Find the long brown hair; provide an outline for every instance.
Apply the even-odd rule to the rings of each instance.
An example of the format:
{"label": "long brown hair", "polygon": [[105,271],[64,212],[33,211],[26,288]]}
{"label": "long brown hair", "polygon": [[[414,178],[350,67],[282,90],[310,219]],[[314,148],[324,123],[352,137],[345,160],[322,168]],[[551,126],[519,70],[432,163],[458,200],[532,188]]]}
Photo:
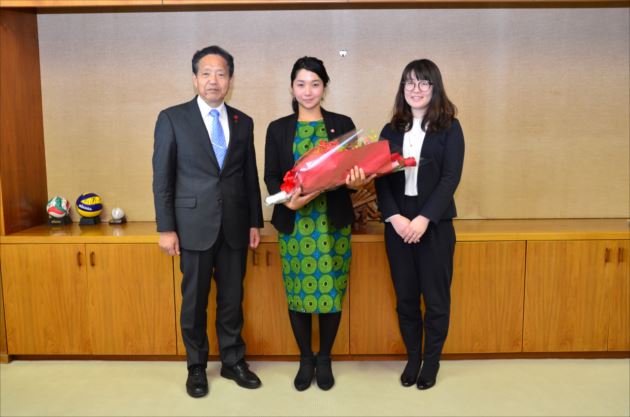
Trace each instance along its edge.
{"label": "long brown hair", "polygon": [[440,71],[436,64],[427,59],[420,59],[410,62],[404,69],[400,80],[400,84],[396,95],[391,123],[392,127],[399,132],[406,132],[411,129],[413,117],[411,109],[405,99],[404,92],[404,83],[410,79],[413,73],[417,80],[427,80],[431,82],[433,90],[432,97],[422,121],[421,126],[423,130],[433,132],[439,131],[449,127],[457,112],[457,108],[448,98],[445,91]]}

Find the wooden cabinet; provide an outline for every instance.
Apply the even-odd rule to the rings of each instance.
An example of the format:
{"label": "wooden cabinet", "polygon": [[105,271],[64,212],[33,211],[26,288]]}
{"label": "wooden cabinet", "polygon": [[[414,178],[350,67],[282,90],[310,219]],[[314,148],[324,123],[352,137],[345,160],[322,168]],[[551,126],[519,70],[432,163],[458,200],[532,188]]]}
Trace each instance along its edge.
{"label": "wooden cabinet", "polygon": [[406,352],[400,334],[396,310],[396,298],[390,275],[389,265],[385,251],[385,246],[383,242],[352,243],[353,256],[349,281],[350,315],[350,354],[402,354]]}
{"label": "wooden cabinet", "polygon": [[[521,350],[523,313],[522,304],[524,282],[525,242],[465,242],[456,244],[452,290],[451,322],[444,353],[472,353],[517,352]],[[400,335],[396,311],[396,299],[383,243],[355,243],[350,282],[351,306],[351,354],[405,354],[405,349]]]}
{"label": "wooden cabinet", "polygon": [[[281,261],[277,242],[261,243],[256,250],[249,250],[246,275],[244,282],[244,297],[243,301],[244,323],[242,334],[247,346],[246,355],[299,355],[299,351],[292,332],[288,316],[288,308],[281,273]],[[215,327],[216,313],[216,285],[213,279],[209,297],[207,330],[209,335],[210,355],[218,355],[218,344]],[[179,325],[179,317],[181,310],[181,285],[182,275],[179,265],[179,256],[174,261],[176,289],[177,327],[177,353],[185,356],[185,349],[181,336],[181,329]],[[342,317],[342,322],[333,349],[333,354],[348,354],[348,326],[349,321],[347,311]],[[319,345],[318,321],[314,318],[313,327],[313,348],[316,353]],[[343,308],[348,309],[347,297]]]}
{"label": "wooden cabinet", "polygon": [[608,270],[612,273],[611,281],[610,304],[610,319],[608,331],[608,351],[630,351],[630,264],[629,260],[630,252],[630,241],[617,241],[611,248],[609,261],[613,267]]}
{"label": "wooden cabinet", "polygon": [[2,269],[8,348],[10,354],[175,354],[175,340],[172,265],[169,258],[161,253],[155,244],[17,244],[2,246]]}
{"label": "wooden cabinet", "polygon": [[454,274],[451,289],[452,298],[451,305],[451,318],[448,335],[443,353],[481,353],[520,352],[522,347],[523,304],[526,242],[497,242],[457,242],[454,260]]}
{"label": "wooden cabinet", "polygon": [[90,337],[93,354],[175,354],[174,308],[172,263],[169,257],[161,252],[155,244],[86,244],[88,279],[88,316],[90,320]]}
{"label": "wooden cabinet", "polygon": [[[534,352],[630,352],[630,244],[627,221],[597,221],[578,223],[571,221],[535,222],[509,223],[510,233],[500,232],[503,225],[493,222],[463,221],[456,225],[459,240],[456,245],[449,334],[444,349],[444,354],[484,354]],[[103,225],[86,228],[75,224],[61,228],[39,226],[7,236],[0,236],[1,292],[0,316],[5,317],[6,345],[2,345],[2,323],[0,319],[0,359],[7,360],[12,355],[186,355],[180,333],[181,275],[178,257],[170,257],[159,251],[154,223],[133,222],[117,227]],[[405,355],[396,313],[396,301],[381,229],[353,236],[353,257],[340,327],[332,353],[339,355]],[[249,356],[299,355],[289,321],[278,244],[269,225],[257,250],[248,250],[243,303],[244,323],[243,334]],[[211,355],[219,355],[215,327],[216,289],[213,282],[209,298],[208,327]],[[313,319],[313,351],[319,350],[317,315]],[[592,239],[594,227],[605,230]],[[564,230],[547,231],[555,225]]]}
{"label": "wooden cabinet", "polygon": [[[260,354],[267,355],[299,355],[299,350],[290,325],[287,300],[282,277],[282,269],[278,243],[263,243],[254,251],[250,251],[250,261],[248,265],[247,275],[249,281],[246,286],[245,301],[251,300],[247,308],[252,320],[258,318],[258,325],[256,329],[252,329],[252,334],[256,334],[255,340],[259,341],[262,346]],[[348,302],[346,297],[343,307],[342,320],[335,341],[332,352],[334,354],[348,354],[349,332]],[[317,315],[313,315],[312,347],[315,353],[319,348],[319,329]]]}
{"label": "wooden cabinet", "polygon": [[610,336],[615,348],[627,348],[628,332],[628,288],[627,255],[628,241],[601,240],[597,241],[544,241],[528,243],[524,319],[523,350],[527,352],[607,351]]}
{"label": "wooden cabinet", "polygon": [[2,245],[2,270],[7,338],[9,354],[68,354],[91,353],[91,346],[88,335],[88,290],[85,245],[81,244],[55,245],[33,244],[25,245]]}
{"label": "wooden cabinet", "polygon": [[0,275],[0,363],[4,363],[8,362],[8,348],[7,344],[5,322],[4,303],[2,302],[3,298],[1,272]]}

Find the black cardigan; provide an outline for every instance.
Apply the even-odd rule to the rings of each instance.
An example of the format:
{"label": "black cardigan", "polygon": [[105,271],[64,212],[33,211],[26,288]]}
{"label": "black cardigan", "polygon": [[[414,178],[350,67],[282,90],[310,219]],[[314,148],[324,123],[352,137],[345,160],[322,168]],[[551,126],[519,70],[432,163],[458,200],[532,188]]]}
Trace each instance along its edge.
{"label": "black cardigan", "polygon": [[[462,129],[458,120],[454,119],[448,128],[438,132],[426,132],[421,151],[421,159],[418,165],[418,172],[417,181],[418,193],[417,198],[420,209],[420,214],[428,218],[433,223],[437,223],[441,220],[453,218],[457,216],[456,208],[453,196],[461,178],[464,156],[464,139]],[[405,175],[403,171],[375,179],[375,183],[379,208],[382,214],[382,218],[386,219],[395,214],[400,214],[405,187]],[[404,134],[393,129],[390,124],[386,124],[381,133],[381,139],[389,141],[391,151],[402,153]]]}
{"label": "black cardigan", "polygon": [[[295,162],[293,151],[293,145],[297,123],[297,114],[292,114],[271,122],[268,126],[265,147],[265,157],[264,180],[270,195],[278,193],[286,172],[293,168]],[[344,186],[326,193],[329,222],[336,227],[340,228],[352,223],[354,219],[352,204],[348,189]],[[334,113],[321,109],[329,140],[333,139],[356,128],[354,124],[350,118],[344,115]],[[295,220],[295,211],[291,210],[282,204],[275,204],[271,222],[279,232],[289,234],[293,232]]]}

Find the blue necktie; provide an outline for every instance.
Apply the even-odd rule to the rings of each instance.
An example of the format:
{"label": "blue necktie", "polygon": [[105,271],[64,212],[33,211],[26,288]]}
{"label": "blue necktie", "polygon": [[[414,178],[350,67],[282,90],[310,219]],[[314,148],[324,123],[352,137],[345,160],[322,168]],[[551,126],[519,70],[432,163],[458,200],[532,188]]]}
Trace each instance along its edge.
{"label": "blue necktie", "polygon": [[215,109],[210,110],[210,116],[212,117],[211,132],[211,141],[215,154],[217,158],[220,169],[222,168],[227,149],[224,133],[222,126],[219,120],[219,112]]}

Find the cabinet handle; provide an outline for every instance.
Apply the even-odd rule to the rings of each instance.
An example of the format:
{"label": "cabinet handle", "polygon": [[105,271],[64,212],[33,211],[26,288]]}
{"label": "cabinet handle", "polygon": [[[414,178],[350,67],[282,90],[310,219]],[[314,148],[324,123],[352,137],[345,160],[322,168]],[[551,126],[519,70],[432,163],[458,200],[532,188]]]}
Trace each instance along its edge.
{"label": "cabinet handle", "polygon": [[270,255],[271,255],[270,251],[266,251],[266,266],[270,266]]}
{"label": "cabinet handle", "polygon": [[92,250],[92,252],[90,252],[90,264],[91,266],[95,266],[95,254]]}
{"label": "cabinet handle", "polygon": [[610,249],[608,248],[605,249],[605,254],[604,259],[605,263],[608,263],[610,260]]}
{"label": "cabinet handle", "polygon": [[77,252],[77,263],[80,268],[82,265],[82,252],[78,251],[80,252]]}
{"label": "cabinet handle", "polygon": [[621,248],[622,247],[618,248],[618,262],[621,263],[623,262],[624,250],[625,249]]}
{"label": "cabinet handle", "polygon": [[252,249],[252,264],[255,266],[259,265],[258,264],[258,255],[256,250],[254,249]]}

